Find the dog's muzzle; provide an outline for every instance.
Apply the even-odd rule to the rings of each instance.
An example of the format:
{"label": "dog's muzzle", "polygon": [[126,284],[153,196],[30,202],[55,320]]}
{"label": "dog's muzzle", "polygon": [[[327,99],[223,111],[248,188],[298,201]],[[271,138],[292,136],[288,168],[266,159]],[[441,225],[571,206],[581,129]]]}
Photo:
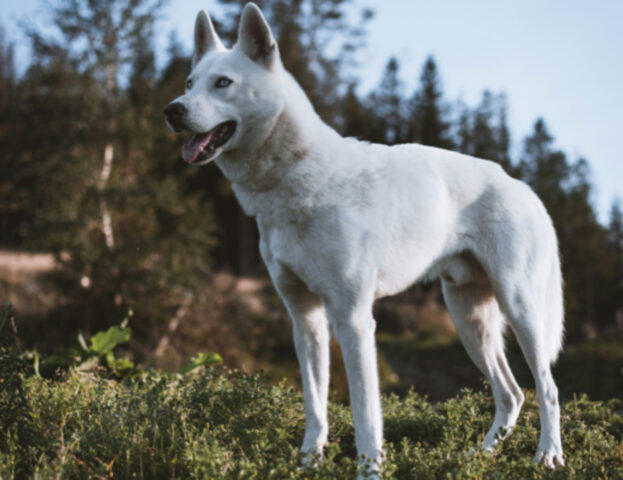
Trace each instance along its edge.
{"label": "dog's muzzle", "polygon": [[177,132],[181,131],[185,129],[184,120],[185,117],[188,112],[187,108],[180,102],[172,102],[165,107],[164,112],[166,120],[173,130]]}

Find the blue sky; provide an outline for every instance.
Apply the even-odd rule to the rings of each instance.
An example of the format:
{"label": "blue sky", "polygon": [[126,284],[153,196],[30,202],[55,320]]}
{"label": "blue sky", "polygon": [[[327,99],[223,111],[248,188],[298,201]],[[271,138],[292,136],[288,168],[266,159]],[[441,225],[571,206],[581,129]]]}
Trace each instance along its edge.
{"label": "blue sky", "polygon": [[[403,78],[409,93],[415,88],[421,67],[427,55],[434,54],[442,77],[446,101],[453,102],[460,98],[472,106],[477,103],[483,89],[506,92],[509,103],[509,122],[513,136],[515,156],[537,117],[543,116],[556,140],[556,146],[569,154],[572,160],[582,155],[590,161],[595,189],[593,199],[603,223],[607,221],[610,205],[616,196],[623,199],[623,152],[617,139],[623,132],[623,0],[603,0],[591,2],[579,0],[524,0],[520,1],[466,0],[359,0],[376,11],[376,16],[369,26],[368,45],[361,56],[361,92],[377,85],[386,61],[392,54],[399,59]],[[199,8],[218,11],[216,0],[171,0],[160,30],[163,46],[170,30],[177,30],[182,43],[190,50],[194,17]],[[23,44],[15,20],[26,15],[36,20],[41,18],[39,0],[2,0],[0,18],[12,38]],[[28,57],[27,47],[20,47],[17,52],[23,64]]]}

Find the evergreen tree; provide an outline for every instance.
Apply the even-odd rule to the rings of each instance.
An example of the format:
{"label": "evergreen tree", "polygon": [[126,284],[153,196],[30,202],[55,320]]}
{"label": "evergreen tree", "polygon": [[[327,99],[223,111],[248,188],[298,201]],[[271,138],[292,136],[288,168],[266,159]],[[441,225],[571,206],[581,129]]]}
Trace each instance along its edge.
{"label": "evergreen tree", "polygon": [[15,89],[16,79],[14,60],[14,46],[7,39],[3,28],[0,24],[0,243],[5,244],[12,244],[18,241],[17,229],[20,219],[24,214],[21,196],[11,181],[16,177],[16,165],[8,148],[10,139],[13,135],[14,124],[12,120],[15,114],[15,103],[16,93]]}
{"label": "evergreen tree", "polygon": [[472,151],[472,113],[467,105],[460,99],[457,102],[455,109],[458,114],[454,127],[455,131],[454,140],[455,149],[460,152],[469,155]]}
{"label": "evergreen tree", "polygon": [[[609,269],[606,281],[607,299],[606,310],[608,314],[605,320],[608,324],[612,318],[623,323],[623,212],[620,200],[616,199],[612,204],[610,212],[608,229],[607,234],[607,240],[609,264]],[[623,325],[617,325],[620,329]]]}
{"label": "evergreen tree", "polygon": [[420,84],[412,99],[411,114],[411,140],[421,144],[446,148],[452,148],[453,144],[450,137],[450,124],[446,118],[446,108],[442,102],[442,95],[441,81],[438,74],[436,62],[433,57],[429,56],[424,65],[420,77]]}
{"label": "evergreen tree", "polygon": [[369,110],[373,113],[372,124],[369,140],[380,143],[389,144],[404,143],[406,139],[403,94],[403,86],[399,76],[399,64],[396,58],[392,57],[387,63],[379,85],[375,91],[370,94],[369,101]]}
{"label": "evergreen tree", "polygon": [[342,125],[340,129],[341,134],[348,137],[354,137],[369,140],[372,134],[371,130],[373,122],[372,113],[360,99],[356,94],[356,84],[350,84],[343,101],[341,102],[342,106]]}
{"label": "evergreen tree", "polygon": [[505,94],[501,94],[498,96],[499,100],[499,106],[496,114],[497,120],[495,127],[496,149],[496,155],[494,159],[513,176],[517,176],[518,172],[514,167],[510,156],[511,140],[511,136],[507,122],[507,103]]}
{"label": "evergreen tree", "polygon": [[570,169],[564,152],[553,150],[553,138],[549,132],[543,119],[539,118],[534,125],[532,134],[525,139],[523,153],[519,165],[519,171],[522,179],[532,187],[544,203],[554,221],[559,233],[565,236],[565,211],[566,194],[564,187],[569,179]]}
{"label": "evergreen tree", "polygon": [[606,235],[602,226],[598,223],[591,201],[592,186],[587,162],[583,158],[570,165],[564,152],[553,149],[553,139],[543,120],[539,119],[535,124],[533,132],[524,142],[524,152],[519,166],[522,177],[532,187],[542,200],[553,220],[559,239],[565,283],[565,297],[567,328],[570,336],[594,335],[598,326],[609,316],[605,309],[608,294],[605,286],[607,279]]}
{"label": "evergreen tree", "polygon": [[474,156],[495,161],[501,164],[507,169],[510,167],[509,152],[510,140],[508,130],[506,124],[506,104],[504,95],[496,97],[490,91],[485,90],[480,104],[474,112],[473,141]]}
{"label": "evergreen tree", "polygon": [[473,111],[460,102],[458,110],[460,112],[456,127],[456,148],[462,152],[476,157],[495,161],[501,164],[509,174],[516,174],[510,158],[510,135],[506,120],[507,107],[505,94],[494,95],[490,91],[484,90],[480,104]]}
{"label": "evergreen tree", "polygon": [[4,29],[2,25],[0,25],[0,109],[3,109],[10,105],[16,80],[16,74],[14,60],[14,45],[8,41]]}
{"label": "evergreen tree", "polygon": [[565,186],[567,195],[566,202],[566,234],[563,254],[569,259],[566,281],[569,290],[573,292],[573,298],[568,294],[569,311],[574,319],[580,321],[585,334],[592,336],[597,334],[597,328],[604,325],[610,315],[605,310],[608,293],[606,287],[608,263],[607,252],[607,237],[605,229],[598,223],[596,214],[591,203],[592,186],[589,166],[585,159],[580,158],[570,166],[569,175]]}

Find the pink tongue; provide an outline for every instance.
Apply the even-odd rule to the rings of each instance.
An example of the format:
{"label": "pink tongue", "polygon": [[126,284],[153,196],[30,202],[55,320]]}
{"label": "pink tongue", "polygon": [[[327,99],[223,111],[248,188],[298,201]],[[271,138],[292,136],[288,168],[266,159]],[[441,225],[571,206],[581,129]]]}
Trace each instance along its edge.
{"label": "pink tongue", "polygon": [[216,128],[206,133],[200,134],[195,134],[188,143],[184,144],[182,148],[182,159],[188,163],[192,163],[196,160],[200,153],[203,147],[209,144],[214,134],[217,129]]}

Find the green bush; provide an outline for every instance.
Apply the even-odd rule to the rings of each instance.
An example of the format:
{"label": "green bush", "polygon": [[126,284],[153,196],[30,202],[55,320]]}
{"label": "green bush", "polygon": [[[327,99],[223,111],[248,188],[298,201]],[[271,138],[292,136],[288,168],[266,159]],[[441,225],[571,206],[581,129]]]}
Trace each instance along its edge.
{"label": "green bush", "polygon": [[[71,478],[268,479],[323,479],[354,478],[357,469],[352,424],[347,406],[333,402],[330,406],[330,442],[325,460],[313,468],[302,468],[298,451],[305,430],[301,392],[284,384],[266,386],[261,375],[245,375],[218,367],[199,367],[184,375],[145,371],[120,381],[74,367],[55,379],[40,378],[15,354],[3,349],[0,360],[0,478]],[[387,457],[383,478],[491,478],[621,478],[623,474],[623,401],[616,399],[599,403],[582,396],[562,405],[563,442],[568,466],[551,472],[531,461],[538,441],[538,412],[532,391],[526,391],[527,400],[515,431],[494,454],[467,453],[480,443],[493,418],[493,403],[490,395],[465,390],[458,396],[435,406],[413,391],[401,397],[394,395],[384,397],[385,434]]]}

